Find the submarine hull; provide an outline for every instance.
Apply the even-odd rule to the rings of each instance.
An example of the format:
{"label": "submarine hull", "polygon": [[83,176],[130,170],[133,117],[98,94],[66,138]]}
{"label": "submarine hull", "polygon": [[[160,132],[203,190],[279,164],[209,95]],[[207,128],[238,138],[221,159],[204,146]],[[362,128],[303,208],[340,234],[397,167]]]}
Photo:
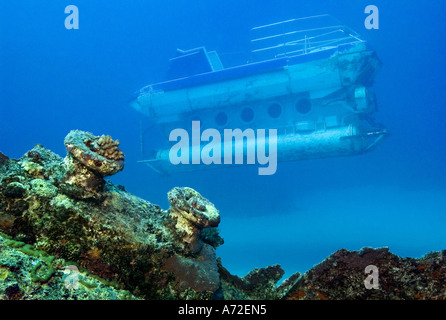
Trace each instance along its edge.
{"label": "submarine hull", "polygon": [[[269,139],[261,140],[266,142],[265,146],[266,154],[269,162],[274,161],[280,162],[343,156],[355,155],[367,152],[373,148],[385,135],[386,131],[382,129],[367,130],[351,125],[337,128],[333,128],[305,134],[293,133],[277,136],[276,154],[271,154],[271,149],[269,145]],[[207,152],[203,152],[204,144],[195,149],[191,147],[187,150],[188,158],[187,163],[173,164],[172,157],[172,149],[163,149],[158,151],[153,159],[140,161],[146,164],[159,173],[164,174],[179,172],[187,172],[199,170],[216,169],[229,166],[245,165],[250,163],[247,162],[248,154],[252,151],[258,150],[258,139],[249,139],[237,140],[232,143],[231,154],[225,154],[225,148],[222,143],[219,148],[221,156],[217,159]],[[237,163],[233,160],[238,156],[237,151],[241,152],[242,163]],[[260,166],[264,166],[258,161],[254,161],[253,165]],[[199,159],[198,163],[193,161],[192,158]],[[250,146],[257,146],[250,150]],[[229,164],[227,159],[232,159]]]}
{"label": "submarine hull", "polygon": [[[364,43],[356,44],[312,54],[310,59],[316,59],[308,62],[308,57],[304,56],[272,63],[269,61],[247,66],[225,69],[214,73],[212,78],[208,79],[203,75],[152,85],[141,89],[136,99],[130,102],[134,109],[160,123],[167,123],[179,121],[188,113],[198,113],[208,109],[228,108],[242,104],[247,105],[281,96],[311,93],[312,98],[317,99],[331,94],[344,87],[355,85],[370,84],[380,64],[374,52],[367,49]],[[228,79],[229,75],[223,74],[229,70],[235,79]],[[236,68],[243,69],[237,78]]]}

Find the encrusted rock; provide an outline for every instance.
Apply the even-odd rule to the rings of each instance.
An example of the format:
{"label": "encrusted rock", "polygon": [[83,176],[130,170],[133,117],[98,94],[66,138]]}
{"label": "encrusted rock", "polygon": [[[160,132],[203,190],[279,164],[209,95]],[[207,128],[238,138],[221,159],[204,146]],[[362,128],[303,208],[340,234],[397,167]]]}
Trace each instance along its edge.
{"label": "encrusted rock", "polygon": [[22,169],[35,178],[44,178],[44,168],[40,165],[39,164],[32,161],[24,160],[21,163],[21,165]]}
{"label": "encrusted rock", "polygon": [[[446,300],[446,251],[431,253],[420,259],[406,258],[399,257],[389,252],[388,248],[375,249],[371,248],[365,248],[360,251],[350,251],[343,249],[336,252],[330,256],[324,261],[305,273],[287,293],[284,299],[299,300],[413,300],[423,299]],[[365,272],[365,268],[371,265],[376,266],[377,274],[375,274],[378,286],[377,288],[367,288],[364,281],[374,281],[366,278],[371,274]]]}
{"label": "encrusted rock", "polygon": [[209,293],[212,295],[217,292],[220,286],[220,277],[218,271],[218,266],[216,260],[216,256],[215,249],[210,246],[205,244],[200,252],[199,256],[195,258],[191,257],[184,257],[177,254],[167,259],[164,266],[164,270],[171,272],[175,275],[177,290],[181,292],[187,292],[187,289],[192,289],[198,292]]}
{"label": "encrusted rock", "polygon": [[217,228],[213,227],[208,227],[210,228],[205,228],[201,230],[199,237],[203,242],[207,243],[216,248],[217,247],[223,244],[224,244],[224,239],[220,237],[219,232],[221,231]]}
{"label": "encrusted rock", "polygon": [[118,147],[119,141],[113,141],[110,136],[105,136],[97,137],[91,133],[78,130],[72,130],[65,138],[64,143],[67,150],[72,157],[97,174],[102,177],[113,175],[124,169],[124,155]]}
{"label": "encrusted rock", "polygon": [[115,141],[109,136],[102,135],[101,137],[96,136],[91,133],[77,130],[72,130],[66,137],[64,141],[68,154],[65,159],[65,163],[67,168],[67,173],[62,186],[62,191],[72,197],[82,199],[94,199],[99,200],[103,198],[101,193],[105,184],[104,177],[113,175],[124,169],[124,155],[118,147],[119,141]]}
{"label": "encrusted rock", "polygon": [[52,198],[56,196],[57,194],[58,189],[52,184],[50,182],[43,179],[34,179],[30,181],[31,188],[31,192],[39,196],[48,198]]}
{"label": "encrusted rock", "polygon": [[[105,181],[104,177],[123,169],[123,154],[118,148],[119,141],[115,141],[108,136],[96,137],[89,133],[74,131],[66,139],[69,155],[64,159],[38,144],[18,161],[0,155],[0,299],[70,299],[87,298],[108,299],[137,297],[149,299],[405,299],[446,299],[446,251],[431,253],[420,259],[398,257],[385,248],[377,249],[366,248],[360,251],[340,250],[301,276],[298,272],[277,286],[284,272],[278,265],[254,270],[242,278],[230,274],[216,258],[216,247],[224,242],[218,235],[219,213],[212,203],[190,188],[174,188],[167,194],[171,207],[167,211],[127,192],[124,188]],[[64,292],[63,263],[68,262],[82,270],[83,283],[79,292]],[[379,271],[379,285],[377,289],[367,289],[365,268],[373,264]]]}
{"label": "encrusted rock", "polygon": [[1,152],[0,153],[0,166],[2,166],[7,163],[7,162],[9,159],[8,157]]}
{"label": "encrusted rock", "polygon": [[[30,247],[43,251],[52,259],[70,261],[82,269],[114,286],[128,290],[136,296],[149,299],[209,299],[215,297],[220,285],[215,248],[221,241],[215,228],[219,222],[218,212],[212,204],[191,189],[186,192],[173,192],[185,210],[181,214],[191,214],[197,231],[194,251],[182,238],[184,231],[176,228],[178,218],[167,211],[129,193],[121,186],[116,186],[102,178],[123,168],[123,154],[117,148],[119,142],[112,140],[109,136],[95,137],[87,133],[78,132],[70,134],[66,140],[68,148],[73,154],[69,153],[65,159],[38,145],[18,160],[9,160],[0,173],[0,231],[11,237],[11,244],[24,252],[35,253]],[[25,286],[24,291],[31,290],[44,284],[49,288],[58,279],[57,291],[60,286],[60,277],[49,258],[43,261],[30,263],[32,275],[37,282],[30,287],[19,280],[9,283],[3,283],[0,275],[0,288],[7,290],[7,294],[0,297],[10,299],[39,299],[40,295],[23,295],[16,289],[15,282]],[[100,167],[88,157],[92,154],[97,154],[97,159],[107,158]],[[51,296],[60,297],[54,292]],[[205,228],[202,237],[198,237]]]}
{"label": "encrusted rock", "polygon": [[[80,270],[69,262],[62,259],[55,260],[54,257],[47,256],[44,252],[25,244],[5,238],[5,236],[0,234],[0,300],[60,300],[64,299],[75,300],[117,300],[138,299],[129,292],[115,287],[114,288],[113,283],[108,283],[103,279],[91,275],[85,270]],[[67,285],[72,278],[72,288],[68,288]],[[74,270],[74,272],[66,272],[67,269]]]}
{"label": "encrusted rock", "polygon": [[[218,260],[218,266],[221,277],[223,293],[223,298],[226,300],[249,300],[253,299],[258,300],[273,300],[280,299],[285,294],[287,287],[277,287],[276,284],[284,274],[284,270],[279,265],[269,266],[265,268],[257,268],[248,273],[246,276],[241,278],[237,276],[230,274],[228,270],[222,266],[220,258]],[[299,275],[299,274],[293,276],[293,279]]]}
{"label": "encrusted rock", "polygon": [[177,221],[176,226],[177,229],[183,231],[185,234],[183,241],[187,243],[192,244],[196,241],[202,229],[212,227],[217,227],[220,221],[220,216],[218,211],[213,204],[199,194],[199,193],[192,189],[187,187],[182,188],[177,187],[168,192],[168,199],[171,206],[170,213]]}
{"label": "encrusted rock", "polygon": [[11,182],[5,186],[2,191],[2,192],[6,197],[11,198],[22,198],[26,195],[27,191],[27,189],[24,185],[19,182]]}

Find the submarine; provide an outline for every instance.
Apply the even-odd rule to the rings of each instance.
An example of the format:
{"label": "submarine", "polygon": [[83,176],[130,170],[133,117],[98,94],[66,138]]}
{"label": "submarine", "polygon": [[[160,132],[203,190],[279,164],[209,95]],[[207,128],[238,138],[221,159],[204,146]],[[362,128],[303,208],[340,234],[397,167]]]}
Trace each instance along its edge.
{"label": "submarine", "polygon": [[[171,59],[168,75],[165,81],[147,85],[136,92],[130,102],[132,107],[152,122],[150,129],[157,127],[162,131],[166,139],[164,146],[155,148],[149,154],[145,152],[147,129],[141,127],[141,142],[142,162],[161,174],[208,169],[219,167],[212,164],[200,162],[175,163],[171,161],[173,140],[168,138],[175,129],[182,128],[190,131],[191,123],[199,123],[202,130],[210,129],[224,134],[225,130],[237,128],[244,132],[251,129],[272,129],[276,135],[276,154],[278,162],[363,154],[372,150],[388,133],[386,128],[374,120],[373,115],[378,109],[376,96],[372,89],[375,77],[380,68],[381,63],[376,53],[360,35],[328,14],[286,20],[255,27],[250,30],[251,34],[249,58],[246,63],[233,66],[224,66],[218,53],[202,47],[186,50],[177,49],[177,55]],[[235,141],[233,149],[238,142],[244,152],[259,142],[257,137],[250,135],[242,136],[240,141]],[[204,147],[201,141],[194,148],[200,152]],[[225,149],[222,142],[214,139],[214,143],[221,143],[216,148]],[[193,145],[187,157],[194,158]],[[218,152],[218,157],[223,157],[223,152]]]}

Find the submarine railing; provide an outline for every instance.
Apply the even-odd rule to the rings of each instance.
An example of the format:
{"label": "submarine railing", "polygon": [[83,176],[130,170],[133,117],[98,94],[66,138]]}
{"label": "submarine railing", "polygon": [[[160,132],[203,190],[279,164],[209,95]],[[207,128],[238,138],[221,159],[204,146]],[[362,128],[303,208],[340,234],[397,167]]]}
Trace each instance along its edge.
{"label": "submarine railing", "polygon": [[[288,56],[304,55],[314,52],[328,50],[343,44],[351,44],[359,42],[364,42],[360,35],[328,14],[300,18],[287,20],[260,26],[251,29],[252,36],[251,43],[254,48],[250,51],[252,55],[264,54],[265,58],[256,60],[265,60]],[[305,24],[300,23],[305,21]]]}

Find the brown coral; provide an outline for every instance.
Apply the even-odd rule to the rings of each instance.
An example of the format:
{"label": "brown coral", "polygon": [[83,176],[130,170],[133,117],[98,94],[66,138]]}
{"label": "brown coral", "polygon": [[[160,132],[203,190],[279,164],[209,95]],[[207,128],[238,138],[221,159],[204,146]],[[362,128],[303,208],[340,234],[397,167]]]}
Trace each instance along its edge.
{"label": "brown coral", "polygon": [[96,152],[102,156],[110,160],[122,160],[124,159],[124,155],[122,151],[118,148],[119,144],[119,140],[113,140],[110,135],[102,135],[98,140],[98,142],[97,142],[100,147]]}
{"label": "brown coral", "polygon": [[102,135],[100,138],[91,133],[77,130],[72,130],[66,137],[64,141],[67,150],[71,156],[82,164],[102,177],[113,175],[124,169],[124,155],[118,147],[119,143],[119,139],[115,141],[109,136]]}

